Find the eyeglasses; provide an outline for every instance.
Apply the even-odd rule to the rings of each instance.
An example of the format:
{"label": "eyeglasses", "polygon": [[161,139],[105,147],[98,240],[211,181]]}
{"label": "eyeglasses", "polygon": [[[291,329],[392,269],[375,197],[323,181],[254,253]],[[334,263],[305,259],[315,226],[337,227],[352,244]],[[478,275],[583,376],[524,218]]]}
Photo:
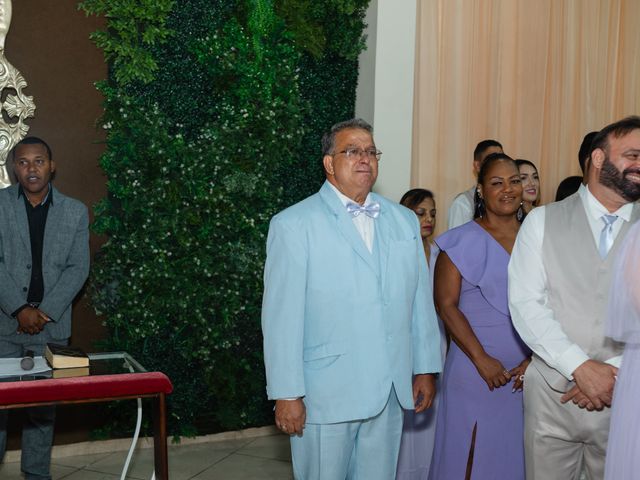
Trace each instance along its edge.
{"label": "eyeglasses", "polygon": [[335,153],[334,155],[340,154],[344,154],[348,159],[359,159],[364,155],[370,160],[380,160],[382,152],[374,148],[371,148],[364,150],[360,148],[354,148],[348,148],[344,150]]}

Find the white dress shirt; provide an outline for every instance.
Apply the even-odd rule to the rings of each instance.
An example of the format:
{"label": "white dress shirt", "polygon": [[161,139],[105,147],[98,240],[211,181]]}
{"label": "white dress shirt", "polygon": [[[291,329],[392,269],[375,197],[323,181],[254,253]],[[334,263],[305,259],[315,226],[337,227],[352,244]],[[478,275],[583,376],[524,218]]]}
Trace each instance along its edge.
{"label": "white dress shirt", "polygon": [[[375,230],[375,222],[373,218],[365,214],[361,214],[352,218],[354,225],[370,253],[373,253],[373,245]],[[350,203],[356,203],[356,202],[343,194],[331,183],[327,182],[335,192],[345,207]],[[368,206],[371,201],[369,193],[365,200],[364,206]]]}
{"label": "white dress shirt", "polygon": [[[554,314],[548,304],[547,290],[549,288],[542,258],[542,249],[545,226],[545,207],[541,206],[531,211],[527,216],[518,234],[513,250],[508,268],[509,278],[509,306],[514,325],[524,342],[551,367],[556,369],[569,380],[573,379],[572,375],[576,368],[590,358],[583,349],[566,336],[559,321],[554,318]],[[581,186],[578,190],[596,246],[598,245],[601,231],[604,225],[601,219],[602,215],[611,213],[592,195],[587,186]],[[624,223],[629,221],[634,206],[631,202],[612,213],[621,217],[613,223],[613,239],[615,240]],[[616,356],[606,361],[616,367],[620,365],[621,356]]]}
{"label": "white dress shirt", "polygon": [[473,201],[475,193],[476,186],[475,184],[472,188],[457,195],[451,205],[448,211],[448,230],[473,220],[474,210],[474,205]]}

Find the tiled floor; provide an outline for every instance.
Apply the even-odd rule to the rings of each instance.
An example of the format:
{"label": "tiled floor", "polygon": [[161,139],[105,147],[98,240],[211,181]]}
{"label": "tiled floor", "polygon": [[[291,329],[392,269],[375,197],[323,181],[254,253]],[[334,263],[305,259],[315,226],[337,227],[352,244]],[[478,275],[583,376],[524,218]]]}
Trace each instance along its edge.
{"label": "tiled floor", "polygon": [[[290,459],[289,436],[277,434],[255,438],[220,441],[187,445],[169,445],[169,468],[171,480],[283,480],[293,479]],[[119,480],[127,452],[118,452],[66,457],[53,459],[51,472],[53,480]],[[126,479],[137,480],[150,479],[152,475],[153,449],[148,448],[135,451]],[[22,480],[19,462],[0,464],[0,480]]]}

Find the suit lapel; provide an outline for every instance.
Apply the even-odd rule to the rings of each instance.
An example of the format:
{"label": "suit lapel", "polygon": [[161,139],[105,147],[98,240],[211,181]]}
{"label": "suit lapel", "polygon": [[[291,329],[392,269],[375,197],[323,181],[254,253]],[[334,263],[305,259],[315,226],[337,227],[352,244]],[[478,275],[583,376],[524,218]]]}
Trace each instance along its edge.
{"label": "suit lapel", "polygon": [[30,254],[31,248],[28,220],[23,196],[18,196],[18,189],[16,184],[14,191],[10,194],[15,203],[15,208],[11,209],[14,215],[15,222],[19,235],[23,242],[25,247]]}
{"label": "suit lapel", "polygon": [[64,199],[58,191],[52,187],[52,202],[49,206],[46,219],[43,243],[43,260],[45,259],[44,252],[48,252],[50,247],[56,244],[55,240],[55,236],[58,230],[57,226],[61,224],[64,209],[62,206]]}
{"label": "suit lapel", "polygon": [[390,222],[391,220],[391,213],[388,209],[384,208],[384,201],[377,195],[372,193],[371,196],[373,201],[379,202],[381,207],[379,216],[375,221],[374,248],[374,253],[377,249],[378,254],[376,259],[378,262],[379,268],[379,272],[382,282],[381,286],[384,291],[389,254],[390,250],[389,241],[392,237]]}
{"label": "suit lapel", "polygon": [[[378,260],[369,251],[363,241],[354,225],[351,217],[342,203],[326,180],[320,191],[320,196],[328,208],[331,214],[335,217],[337,229],[351,247],[374,272],[379,276],[379,267]],[[376,230],[374,240],[374,249],[377,241],[378,234],[376,225]]]}

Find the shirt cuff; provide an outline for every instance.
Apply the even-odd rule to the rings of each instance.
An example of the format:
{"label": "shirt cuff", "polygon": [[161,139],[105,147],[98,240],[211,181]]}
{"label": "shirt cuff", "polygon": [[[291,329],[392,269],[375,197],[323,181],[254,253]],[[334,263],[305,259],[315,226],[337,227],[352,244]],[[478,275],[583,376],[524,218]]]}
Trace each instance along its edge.
{"label": "shirt cuff", "polygon": [[554,367],[564,376],[569,380],[573,380],[573,373],[581,364],[590,359],[590,358],[579,346],[575,344],[571,346],[558,358]]}
{"label": "shirt cuff", "polygon": [[605,363],[607,363],[617,368],[620,368],[622,359],[622,355],[618,355],[620,356],[613,357],[605,361]]}

